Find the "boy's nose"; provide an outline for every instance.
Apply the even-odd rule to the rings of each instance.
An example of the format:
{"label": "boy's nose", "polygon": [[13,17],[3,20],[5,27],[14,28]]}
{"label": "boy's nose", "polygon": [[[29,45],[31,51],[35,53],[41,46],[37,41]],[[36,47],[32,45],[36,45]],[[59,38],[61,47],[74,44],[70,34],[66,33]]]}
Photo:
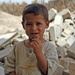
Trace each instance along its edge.
{"label": "boy's nose", "polygon": [[35,24],[33,25],[32,26],[32,30],[36,30],[37,26]]}

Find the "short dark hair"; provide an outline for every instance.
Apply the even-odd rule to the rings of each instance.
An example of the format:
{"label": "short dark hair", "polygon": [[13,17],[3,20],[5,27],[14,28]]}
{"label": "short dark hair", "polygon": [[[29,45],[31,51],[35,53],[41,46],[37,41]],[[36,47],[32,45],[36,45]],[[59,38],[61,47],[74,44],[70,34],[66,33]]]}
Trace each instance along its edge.
{"label": "short dark hair", "polygon": [[38,3],[34,4],[30,4],[25,7],[22,14],[22,20],[24,21],[25,20],[25,16],[26,14],[33,13],[35,15],[43,14],[41,15],[43,15],[45,20],[47,21],[48,19],[48,11],[46,7],[42,4],[36,4]]}

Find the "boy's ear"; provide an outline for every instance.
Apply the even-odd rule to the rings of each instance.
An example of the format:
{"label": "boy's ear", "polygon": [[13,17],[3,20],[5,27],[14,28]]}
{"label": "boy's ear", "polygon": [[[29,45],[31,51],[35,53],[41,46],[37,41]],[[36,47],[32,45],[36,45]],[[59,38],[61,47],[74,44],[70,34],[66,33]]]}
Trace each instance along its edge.
{"label": "boy's ear", "polygon": [[23,27],[23,29],[25,29],[23,20],[21,23]]}
{"label": "boy's ear", "polygon": [[50,21],[48,20],[46,23],[46,28],[50,27],[49,26]]}

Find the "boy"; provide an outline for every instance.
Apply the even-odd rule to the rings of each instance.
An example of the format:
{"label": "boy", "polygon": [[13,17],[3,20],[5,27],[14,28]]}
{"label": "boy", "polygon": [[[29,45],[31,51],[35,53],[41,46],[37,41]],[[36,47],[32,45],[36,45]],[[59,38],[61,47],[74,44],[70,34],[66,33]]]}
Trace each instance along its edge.
{"label": "boy", "polygon": [[53,75],[56,70],[58,67],[58,58],[56,49],[54,45],[48,41],[46,41],[43,37],[43,36],[45,29],[49,27],[48,14],[47,8],[44,5],[40,4],[31,4],[27,6],[26,6],[23,12],[22,24],[24,29],[26,33],[29,37],[29,39],[23,41],[16,45],[15,46],[11,53],[8,55],[5,63],[5,74],[10,75]]}

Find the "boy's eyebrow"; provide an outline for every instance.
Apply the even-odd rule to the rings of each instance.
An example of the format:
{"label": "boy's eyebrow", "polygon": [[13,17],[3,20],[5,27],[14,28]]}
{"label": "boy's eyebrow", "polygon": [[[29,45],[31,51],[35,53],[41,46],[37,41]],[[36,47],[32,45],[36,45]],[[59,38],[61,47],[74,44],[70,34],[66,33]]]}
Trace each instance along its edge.
{"label": "boy's eyebrow", "polygon": [[30,21],[26,21],[26,23],[32,23]]}

